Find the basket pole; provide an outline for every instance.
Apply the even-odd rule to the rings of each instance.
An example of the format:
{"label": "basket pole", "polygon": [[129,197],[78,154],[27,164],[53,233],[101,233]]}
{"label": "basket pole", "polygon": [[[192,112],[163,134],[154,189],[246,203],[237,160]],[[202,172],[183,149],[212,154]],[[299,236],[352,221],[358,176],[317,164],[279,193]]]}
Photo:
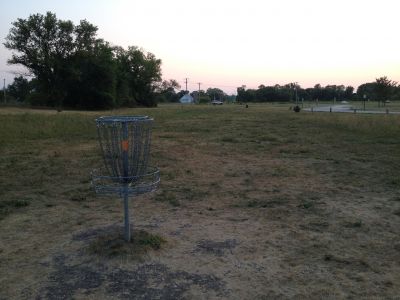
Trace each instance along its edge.
{"label": "basket pole", "polygon": [[[122,122],[123,128],[123,136],[122,143],[121,148],[122,146],[123,162],[123,174],[125,178],[125,181],[127,181],[127,177],[129,176],[129,172],[128,149],[128,126],[127,122]],[[128,243],[131,239],[130,227],[129,212],[129,201],[128,194],[129,196],[128,187],[128,182],[124,182],[124,217],[125,235],[125,239]]]}
{"label": "basket pole", "polygon": [[124,189],[124,216],[125,238],[125,239],[128,243],[131,239],[130,227],[129,212],[128,186],[129,185],[125,184]]}

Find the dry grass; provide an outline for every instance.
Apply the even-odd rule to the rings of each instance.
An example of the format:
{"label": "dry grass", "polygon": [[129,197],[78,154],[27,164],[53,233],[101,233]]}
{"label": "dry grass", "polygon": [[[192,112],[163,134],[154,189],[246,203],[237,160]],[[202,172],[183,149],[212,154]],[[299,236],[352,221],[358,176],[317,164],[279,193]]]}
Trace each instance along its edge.
{"label": "dry grass", "polygon": [[[292,113],[286,107],[262,105],[213,107],[176,105],[157,108],[97,113],[64,112],[60,113],[1,109],[0,137],[0,298],[58,298],[215,298],[243,299],[282,298],[364,298],[369,297],[396,298],[400,292],[400,244],[399,239],[400,213],[400,146],[399,117],[390,115],[375,116],[331,114]],[[160,249],[128,247],[119,240],[115,230],[122,221],[122,205],[119,199],[96,197],[90,187],[89,171],[101,165],[93,119],[99,114],[150,114],[157,121],[153,132],[152,163],[161,169],[162,183],[159,192],[133,199],[131,212],[136,230],[167,241],[160,244]],[[140,260],[134,255],[140,252]]]}

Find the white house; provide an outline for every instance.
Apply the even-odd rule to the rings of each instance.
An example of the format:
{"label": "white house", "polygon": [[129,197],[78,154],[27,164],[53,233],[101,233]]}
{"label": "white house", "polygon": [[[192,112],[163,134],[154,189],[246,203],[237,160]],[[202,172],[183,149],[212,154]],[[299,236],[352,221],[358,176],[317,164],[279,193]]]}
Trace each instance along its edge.
{"label": "white house", "polygon": [[187,104],[194,103],[194,99],[190,94],[186,94],[180,98],[179,102],[183,104]]}

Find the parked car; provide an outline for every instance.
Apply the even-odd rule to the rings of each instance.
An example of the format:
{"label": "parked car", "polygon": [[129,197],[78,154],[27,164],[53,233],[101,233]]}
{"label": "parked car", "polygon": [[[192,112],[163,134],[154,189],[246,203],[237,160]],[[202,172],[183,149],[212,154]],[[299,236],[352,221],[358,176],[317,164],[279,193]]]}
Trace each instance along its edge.
{"label": "parked car", "polygon": [[211,104],[216,105],[221,105],[224,103],[222,101],[218,100],[215,100],[211,101]]}

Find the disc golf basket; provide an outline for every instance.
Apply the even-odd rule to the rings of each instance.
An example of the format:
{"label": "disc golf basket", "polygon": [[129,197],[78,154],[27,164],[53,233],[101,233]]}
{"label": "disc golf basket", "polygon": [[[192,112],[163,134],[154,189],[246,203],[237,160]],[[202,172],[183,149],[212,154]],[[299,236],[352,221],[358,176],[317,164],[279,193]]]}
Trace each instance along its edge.
{"label": "disc golf basket", "polygon": [[92,183],[97,194],[116,194],[123,198],[124,204],[124,235],[126,242],[131,240],[129,212],[129,196],[136,196],[153,191],[158,187],[160,180],[159,169],[148,166],[149,160],[151,133],[153,119],[147,116],[106,116],[96,119],[98,137],[100,146],[104,160],[104,168],[92,171]]}

